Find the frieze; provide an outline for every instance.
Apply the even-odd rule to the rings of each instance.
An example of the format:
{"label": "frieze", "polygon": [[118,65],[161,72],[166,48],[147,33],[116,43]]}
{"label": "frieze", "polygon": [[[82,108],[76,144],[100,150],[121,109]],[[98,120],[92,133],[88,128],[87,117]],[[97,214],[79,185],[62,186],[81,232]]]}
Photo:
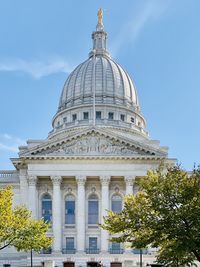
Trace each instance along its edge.
{"label": "frieze", "polygon": [[120,141],[114,140],[110,140],[110,138],[101,136],[103,135],[93,133],[89,135],[85,135],[74,140],[69,141],[66,143],[59,146],[61,147],[54,147],[38,153],[38,155],[53,155],[57,156],[74,155],[138,155],[139,153],[132,147],[128,147],[127,145],[123,145],[118,142]]}

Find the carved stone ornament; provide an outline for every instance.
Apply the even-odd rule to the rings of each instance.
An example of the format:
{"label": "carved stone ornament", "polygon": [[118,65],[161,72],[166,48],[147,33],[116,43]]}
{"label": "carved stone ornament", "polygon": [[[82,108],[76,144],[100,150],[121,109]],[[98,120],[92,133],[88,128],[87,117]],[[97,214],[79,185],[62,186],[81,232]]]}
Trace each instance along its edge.
{"label": "carved stone ornament", "polygon": [[60,176],[51,176],[51,178],[53,185],[60,185],[62,180],[62,177]]}
{"label": "carved stone ornament", "polygon": [[39,185],[38,189],[42,192],[47,193],[52,191],[51,187],[48,185],[43,184]]}
{"label": "carved stone ornament", "polygon": [[36,186],[37,180],[37,176],[28,176],[28,184],[31,186]]}
{"label": "carved stone ornament", "polygon": [[102,176],[100,176],[100,179],[102,186],[108,186],[110,181],[110,176],[106,175]]}
{"label": "carved stone ornament", "polygon": [[91,192],[94,193],[96,192],[96,187],[93,185],[91,188]]}
{"label": "carved stone ornament", "polygon": [[70,187],[68,187],[68,193],[71,194],[72,192],[72,188]]}
{"label": "carved stone ornament", "polygon": [[135,178],[134,176],[125,176],[125,179],[126,185],[132,186],[134,182]]}
{"label": "carved stone ornament", "polygon": [[78,186],[82,185],[83,187],[85,184],[86,180],[86,176],[82,175],[78,175],[77,174],[76,179]]}
{"label": "carved stone ornament", "polygon": [[110,140],[107,136],[107,138],[102,136],[102,135],[95,133],[91,133],[93,134],[85,135],[74,140],[68,142],[62,145],[59,146],[61,147],[56,147],[48,149],[37,154],[44,155],[53,155],[57,156],[74,155],[138,155],[139,153],[133,148],[126,145],[122,145],[117,141]]}
{"label": "carved stone ornament", "polygon": [[119,191],[119,186],[115,186],[115,190],[114,188],[116,194],[118,194],[120,190]]}

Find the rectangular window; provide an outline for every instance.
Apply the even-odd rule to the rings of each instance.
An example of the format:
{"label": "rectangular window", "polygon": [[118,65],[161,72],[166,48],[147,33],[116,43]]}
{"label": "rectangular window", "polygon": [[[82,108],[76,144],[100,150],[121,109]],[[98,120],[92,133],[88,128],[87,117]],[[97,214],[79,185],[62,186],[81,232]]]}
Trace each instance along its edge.
{"label": "rectangular window", "polygon": [[113,112],[109,112],[108,114],[108,118],[109,120],[113,120],[114,118],[114,113]]}
{"label": "rectangular window", "polygon": [[97,237],[89,237],[89,249],[92,250],[97,250]]}
{"label": "rectangular window", "polygon": [[121,247],[120,243],[113,242],[112,245],[112,250],[120,251],[120,247]]}
{"label": "rectangular window", "polygon": [[131,117],[131,122],[134,123],[134,121],[135,121],[133,117]]}
{"label": "rectangular window", "polygon": [[42,201],[42,216],[45,222],[51,222],[52,220],[52,201]]}
{"label": "rectangular window", "polygon": [[113,212],[118,213],[120,213],[122,210],[122,201],[120,200],[114,200],[116,201],[112,201],[112,208],[111,208]]}
{"label": "rectangular window", "polygon": [[66,240],[66,249],[69,250],[73,250],[74,248],[74,237],[67,237]]}
{"label": "rectangular window", "polygon": [[88,205],[88,224],[97,224],[98,222],[98,201],[94,200],[89,200]]}
{"label": "rectangular window", "polygon": [[121,121],[125,121],[125,116],[126,115],[122,114],[120,116]]}
{"label": "rectangular window", "polygon": [[96,111],[96,119],[101,119],[101,111]]}
{"label": "rectangular window", "polygon": [[75,201],[73,200],[67,200],[65,203],[65,223],[68,224],[75,224]]}
{"label": "rectangular window", "polygon": [[67,117],[64,117],[63,120],[64,123],[67,122]]}
{"label": "rectangular window", "polygon": [[72,120],[73,122],[77,120],[77,114],[73,114],[72,116]]}
{"label": "rectangular window", "polygon": [[89,118],[89,113],[87,112],[83,112],[83,118],[84,120],[88,120]]}

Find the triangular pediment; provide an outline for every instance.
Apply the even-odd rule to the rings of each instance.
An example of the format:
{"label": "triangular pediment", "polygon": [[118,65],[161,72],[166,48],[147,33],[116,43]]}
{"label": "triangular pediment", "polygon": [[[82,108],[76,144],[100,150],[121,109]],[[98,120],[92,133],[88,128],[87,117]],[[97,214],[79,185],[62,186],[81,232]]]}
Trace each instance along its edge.
{"label": "triangular pediment", "polygon": [[73,139],[65,143],[60,145],[60,147],[55,147],[39,153],[40,154],[45,155],[43,154],[54,155],[58,155],[62,156],[67,155],[123,155],[132,154],[137,155],[139,154],[137,150],[133,148],[127,146],[120,143],[116,140],[113,140],[108,137],[105,137],[99,134],[95,133],[89,133],[91,134],[81,136],[75,139]]}
{"label": "triangular pediment", "polygon": [[147,147],[145,148],[144,144],[128,140],[122,137],[115,135],[115,133],[108,133],[107,131],[91,129],[73,133],[56,141],[47,141],[47,143],[42,143],[42,145],[25,152],[19,155],[23,157],[30,156],[48,156],[52,157],[79,156],[135,156],[165,156],[165,155]]}

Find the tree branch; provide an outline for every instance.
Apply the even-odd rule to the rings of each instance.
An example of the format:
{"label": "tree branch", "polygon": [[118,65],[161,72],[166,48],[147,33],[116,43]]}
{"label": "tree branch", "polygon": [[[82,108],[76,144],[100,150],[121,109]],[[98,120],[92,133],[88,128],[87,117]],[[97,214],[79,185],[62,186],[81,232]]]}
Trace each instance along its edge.
{"label": "tree branch", "polygon": [[1,250],[7,247],[11,244],[11,240],[10,242],[2,247],[0,247],[0,251]]}

